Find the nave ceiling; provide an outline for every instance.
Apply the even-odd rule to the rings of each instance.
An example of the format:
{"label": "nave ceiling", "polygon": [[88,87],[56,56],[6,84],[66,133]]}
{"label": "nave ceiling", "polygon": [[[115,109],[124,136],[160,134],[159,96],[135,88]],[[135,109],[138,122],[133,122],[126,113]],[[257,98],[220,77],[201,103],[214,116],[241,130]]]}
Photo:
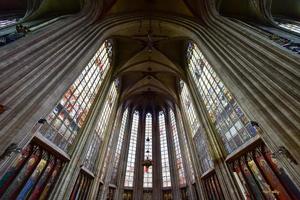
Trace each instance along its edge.
{"label": "nave ceiling", "polygon": [[[120,78],[122,84],[121,91],[121,101],[142,102],[145,95],[144,101],[149,103],[149,96],[153,96],[154,99],[162,99],[150,102],[163,102],[163,99],[178,103],[179,79],[185,80],[184,68],[186,67],[186,59],[185,54],[189,38],[189,35],[175,26],[173,27],[153,17],[155,15],[180,16],[203,24],[201,18],[206,0],[166,0],[162,1],[156,0],[90,0],[85,1],[75,0],[28,0],[26,6],[25,1],[15,0],[4,0],[0,5],[0,13],[9,10],[27,13],[25,19],[29,20],[41,18],[47,16],[56,16],[67,14],[74,14],[84,9],[85,5],[93,3],[102,8],[100,18],[107,18],[115,16],[128,15],[137,13],[142,14],[139,20],[125,27],[124,26],[116,27],[114,32],[108,36],[114,40],[114,63],[115,71],[114,76]],[[259,23],[266,23],[270,21],[260,14],[267,11],[266,16],[286,16],[299,19],[300,7],[300,1],[296,0],[287,0],[284,7],[280,5],[281,0],[267,0],[263,1],[257,0],[215,0],[216,9],[222,15]],[[27,11],[31,9],[31,13]],[[288,15],[286,10],[289,10]]]}

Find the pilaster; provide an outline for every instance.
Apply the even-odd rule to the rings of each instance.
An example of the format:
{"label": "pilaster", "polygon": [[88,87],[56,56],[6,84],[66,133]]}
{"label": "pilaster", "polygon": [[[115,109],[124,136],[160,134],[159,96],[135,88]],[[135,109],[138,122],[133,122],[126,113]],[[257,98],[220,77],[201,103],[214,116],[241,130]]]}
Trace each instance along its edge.
{"label": "pilaster", "polygon": [[[98,162],[98,166],[97,181],[94,181],[93,193],[92,194],[90,198],[93,199],[97,198],[100,199],[106,199],[109,188],[109,184],[110,184],[113,167],[113,161],[116,148],[119,136],[120,127],[121,125],[123,109],[122,106],[119,106],[119,109],[114,109],[111,115],[110,120],[111,124],[110,122],[108,129],[108,133],[112,133],[105,136],[107,136],[107,140],[110,144],[107,143],[107,145],[102,147],[102,150],[99,157]],[[100,184],[100,181],[103,181],[102,190],[100,194],[100,197],[96,197],[99,193],[98,189]],[[108,159],[106,172],[105,172],[100,169],[103,169],[103,165],[106,161],[106,159]],[[101,180],[102,173],[105,173],[104,180]],[[110,152],[106,151],[108,146],[110,146]],[[116,106],[117,108],[117,103],[116,104],[115,108]]]}
{"label": "pilaster", "polygon": [[134,110],[133,111],[132,106],[129,106],[128,109],[128,114],[127,123],[124,134],[124,140],[121,151],[117,174],[117,189],[115,195],[115,199],[118,200],[123,198],[124,188],[124,184],[126,172],[126,168],[128,155],[128,151],[130,142],[131,130],[133,114]]}
{"label": "pilaster", "polygon": [[167,107],[164,112],[165,116],[166,128],[166,133],[168,148],[169,157],[170,167],[172,190],[173,199],[175,200],[179,200],[181,199],[181,195],[179,183],[179,176],[177,168],[175,150],[173,139],[173,135],[171,126],[171,122],[169,114]]}
{"label": "pilaster", "polygon": [[153,116],[153,121],[152,125],[153,131],[153,162],[154,160],[153,167],[153,192],[152,194],[153,198],[151,199],[156,200],[162,200],[162,181],[161,160],[160,141],[159,123],[158,116],[158,112],[155,110],[154,109]]}

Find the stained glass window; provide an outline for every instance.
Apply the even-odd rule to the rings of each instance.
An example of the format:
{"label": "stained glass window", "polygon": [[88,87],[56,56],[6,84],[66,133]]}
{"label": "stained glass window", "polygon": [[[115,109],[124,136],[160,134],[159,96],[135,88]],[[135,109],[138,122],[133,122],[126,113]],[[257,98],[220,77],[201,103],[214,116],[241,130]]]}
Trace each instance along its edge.
{"label": "stained glass window", "polygon": [[165,116],[162,110],[160,113],[159,111],[159,123],[160,141],[161,155],[162,173],[162,179],[163,187],[171,187],[171,183],[170,168],[168,153],[168,148],[167,144],[166,131]]}
{"label": "stained glass window", "polygon": [[298,33],[300,33],[300,25],[288,23],[278,23],[279,26],[292,31]]}
{"label": "stained glass window", "polygon": [[[195,144],[200,161],[200,162],[202,166],[203,172],[205,172],[213,166],[212,160],[210,155],[209,154],[207,144],[205,140],[204,139],[204,131],[200,124],[199,120],[196,115],[194,108],[193,102],[191,100],[190,94],[186,85],[182,81],[182,91],[181,95],[183,103],[185,109],[184,110],[187,114],[190,126],[195,126],[192,128],[193,134],[193,140]],[[188,152],[187,154],[188,158],[188,162],[192,163],[191,162],[190,154]],[[185,144],[187,147],[187,142],[185,134],[183,135]],[[188,101],[190,103],[184,103]],[[190,171],[193,172],[193,170]]]}
{"label": "stained glass window", "polygon": [[117,176],[118,168],[120,157],[121,152],[123,143],[124,141],[124,135],[127,122],[128,114],[128,109],[126,109],[123,114],[121,124],[119,135],[116,151],[114,161],[114,167],[112,176],[113,178],[111,179],[115,180]]}
{"label": "stained glass window", "polygon": [[188,50],[188,56],[189,68],[192,76],[197,86],[199,92],[202,98],[208,112],[210,118],[220,135],[223,141],[228,152],[230,153],[237,148],[256,135],[256,131],[240,107],[231,93],[219,78],[213,69],[195,44],[190,43]]}
{"label": "stained glass window", "polygon": [[191,98],[190,94],[186,86],[182,81],[181,83],[182,87],[183,85],[181,94],[182,100],[184,102],[182,102],[185,109],[190,126],[192,130],[192,135],[193,137],[199,128],[200,124],[195,112],[195,109],[192,101]]}
{"label": "stained glass window", "polygon": [[183,134],[183,141],[184,145],[186,148],[186,155],[188,168],[190,172],[191,177],[191,181],[194,182],[195,180],[195,175],[192,163],[191,158],[189,151],[187,147],[188,147],[187,138],[186,140],[186,136],[187,135]]}
{"label": "stained glass window", "polygon": [[137,111],[135,111],[133,115],[132,125],[131,130],[130,142],[129,146],[127,162],[124,187],[133,187],[133,181],[135,169],[135,160],[136,152],[137,140],[137,136],[139,120],[139,112]]}
{"label": "stained glass window", "polygon": [[174,112],[171,109],[170,112],[170,116],[171,122],[172,134],[175,150],[176,162],[175,162],[177,170],[178,170],[179,178],[179,183],[182,187],[183,186],[186,184],[185,171],[183,165],[182,157],[181,152],[179,141],[178,133],[177,129],[177,125],[176,124]]}
{"label": "stained glass window", "polygon": [[44,125],[40,132],[49,140],[51,141],[64,151],[68,151],[70,146],[73,144],[78,133],[84,124],[86,118],[91,106],[95,99],[96,95],[109,68],[110,64],[110,59],[112,50],[112,46],[109,41],[105,41],[103,45],[99,49],[87,65],[79,76],[66,92],[60,101],[50,114],[46,117],[47,121]]}
{"label": "stained glass window", "polygon": [[[145,135],[145,147],[144,156],[144,160],[152,160],[152,115],[149,113],[147,113],[146,116]],[[151,188],[152,186],[152,166],[151,166],[147,169],[148,168],[144,167],[144,174],[143,187],[146,188]]]}
{"label": "stained glass window", "polygon": [[[105,178],[107,174],[107,169],[109,165],[112,148],[113,142],[114,137],[110,137],[109,141],[105,155],[104,163],[103,164],[100,175],[100,180],[104,181]],[[115,123],[113,129],[112,133],[113,132],[114,134],[117,124],[117,123]]]}
{"label": "stained glass window", "polygon": [[204,172],[208,171],[208,170],[213,168],[213,163],[211,158],[208,152],[208,148],[206,142],[204,138],[203,131],[202,129],[199,129],[197,133],[196,133],[194,138],[193,138],[197,152],[197,154],[201,162],[200,162],[203,173]]}
{"label": "stained glass window", "polygon": [[106,130],[113,106],[115,102],[117,95],[117,90],[115,84],[113,83],[108,94],[107,98],[106,98],[104,106],[100,114],[100,116],[98,120],[96,128],[95,128],[91,142],[89,146],[89,149],[87,153],[84,165],[90,170],[93,171],[95,162],[100,149],[100,144],[103,139],[105,130]]}

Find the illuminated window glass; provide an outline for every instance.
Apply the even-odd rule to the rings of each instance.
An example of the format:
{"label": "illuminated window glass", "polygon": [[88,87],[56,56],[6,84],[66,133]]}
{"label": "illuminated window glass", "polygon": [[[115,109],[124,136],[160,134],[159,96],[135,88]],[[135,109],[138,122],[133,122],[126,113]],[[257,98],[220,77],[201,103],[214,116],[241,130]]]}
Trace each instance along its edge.
{"label": "illuminated window glass", "polygon": [[91,139],[91,144],[89,144],[89,149],[86,156],[85,163],[84,163],[87,168],[92,171],[94,170],[94,165],[98,155],[101,141],[103,140],[105,130],[106,130],[113,106],[115,102],[117,96],[117,92],[115,84],[113,83],[108,95],[105,101],[104,108],[103,108],[97,123],[97,125],[94,131],[92,141]]}
{"label": "illuminated window glass", "polygon": [[162,173],[162,177],[163,187],[171,187],[171,183],[170,168],[169,160],[168,155],[168,149],[167,144],[166,131],[165,116],[163,112],[159,112],[159,123],[160,141],[161,155]]}
{"label": "illuminated window glass", "polygon": [[84,124],[86,118],[89,110],[95,98],[101,84],[109,68],[110,64],[110,57],[112,50],[111,42],[110,44],[107,40],[100,48],[93,57],[73,84],[71,85],[58,104],[53,110],[46,118],[48,123],[45,123],[43,128],[41,129],[41,133],[48,139],[66,152],[72,144],[73,144],[78,133]]}
{"label": "illuminated window glass", "polygon": [[234,97],[224,85],[208,62],[195,44],[190,44],[188,50],[189,64],[189,68],[192,76],[198,88],[198,90],[203,100],[211,120],[215,125],[223,141],[228,152],[230,153],[237,148],[256,135],[256,130],[250,123],[249,119],[245,115],[237,103]]}
{"label": "illuminated window glass", "polygon": [[0,28],[3,28],[7,26],[12,25],[17,23],[18,18],[14,17],[13,18],[1,19],[0,20]]}
{"label": "illuminated window glass", "polygon": [[[107,169],[109,165],[111,153],[113,140],[114,137],[110,137],[108,145],[106,149],[105,157],[103,165],[101,169],[100,176],[100,180],[104,181],[105,177],[107,174]],[[112,133],[113,132],[115,132],[116,126],[117,125],[115,122],[113,129]]]}
{"label": "illuminated window glass", "polygon": [[298,33],[300,33],[300,25],[288,23],[278,23],[279,26],[292,31]]}
{"label": "illuminated window glass", "polygon": [[205,140],[203,134],[202,129],[199,129],[197,133],[196,133],[194,138],[193,139],[196,147],[197,153],[198,156],[201,162],[200,162],[202,169],[203,172],[209,171],[208,170],[213,168],[213,163],[211,158],[208,152],[208,148]]}
{"label": "illuminated window glass", "polygon": [[[195,126],[192,128],[193,134],[193,139],[198,150],[202,149],[200,150],[202,151],[198,151],[199,157],[201,164],[202,165],[208,161],[209,161],[210,166],[209,164],[208,168],[203,168],[204,172],[212,167],[212,161],[211,157],[208,152],[208,148],[205,140],[204,139],[204,133],[203,129],[200,125],[198,118],[196,116],[193,103],[192,103],[190,95],[186,85],[182,82],[182,92],[181,94],[184,107],[188,117],[188,119],[190,126]],[[189,153],[187,150],[188,162],[191,163],[191,159]],[[185,145],[187,145],[187,142],[185,134],[183,136]],[[197,145],[201,145],[202,146],[197,146]],[[193,172],[193,170],[190,171]],[[192,178],[194,177],[193,175]]]}
{"label": "illuminated window glass", "polygon": [[191,181],[194,182],[195,180],[195,175],[191,159],[190,153],[187,147],[188,147],[188,145],[187,141],[186,136],[187,135],[183,134],[183,139],[184,145],[186,148],[186,154],[187,162],[191,177]]}
{"label": "illuminated window glass", "polygon": [[126,168],[125,181],[124,186],[129,187],[133,187],[134,170],[135,164],[136,149],[137,143],[137,136],[139,120],[139,112],[137,111],[135,111],[133,115],[132,125],[131,132],[129,148],[128,153],[127,164]]}
{"label": "illuminated window glass", "polygon": [[126,109],[123,114],[121,124],[119,135],[116,151],[114,159],[114,165],[112,177],[113,180],[114,182],[117,176],[118,167],[123,143],[124,141],[124,135],[127,122],[128,114],[128,109]]}
{"label": "illuminated window glass", "polygon": [[176,167],[178,171],[179,177],[179,184],[182,186],[184,186],[186,183],[185,173],[183,165],[182,157],[181,152],[179,141],[178,133],[176,124],[174,112],[171,109],[170,111],[171,125],[172,129],[172,133],[175,150],[176,158]]}
{"label": "illuminated window glass", "polygon": [[[146,159],[152,160],[152,116],[149,112],[147,115],[146,113],[146,117],[145,134],[145,145],[144,160],[148,160]],[[151,166],[147,169],[145,166],[144,170],[144,174],[143,187],[146,188],[151,188],[152,186],[152,175],[153,177],[152,170],[152,166]]]}
{"label": "illuminated window glass", "polygon": [[199,128],[200,124],[195,112],[194,106],[192,102],[191,97],[186,86],[183,82],[180,83],[183,85],[181,95],[183,102],[184,107],[187,115],[190,126],[192,130],[192,135],[193,137]]}

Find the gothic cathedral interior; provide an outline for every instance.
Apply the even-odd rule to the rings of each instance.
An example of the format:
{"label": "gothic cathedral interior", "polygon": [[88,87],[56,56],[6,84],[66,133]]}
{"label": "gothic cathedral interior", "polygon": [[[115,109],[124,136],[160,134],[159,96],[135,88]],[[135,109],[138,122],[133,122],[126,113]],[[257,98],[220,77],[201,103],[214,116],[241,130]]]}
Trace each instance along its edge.
{"label": "gothic cathedral interior", "polygon": [[0,0],[0,200],[175,200],[300,200],[300,0],[68,0]]}

